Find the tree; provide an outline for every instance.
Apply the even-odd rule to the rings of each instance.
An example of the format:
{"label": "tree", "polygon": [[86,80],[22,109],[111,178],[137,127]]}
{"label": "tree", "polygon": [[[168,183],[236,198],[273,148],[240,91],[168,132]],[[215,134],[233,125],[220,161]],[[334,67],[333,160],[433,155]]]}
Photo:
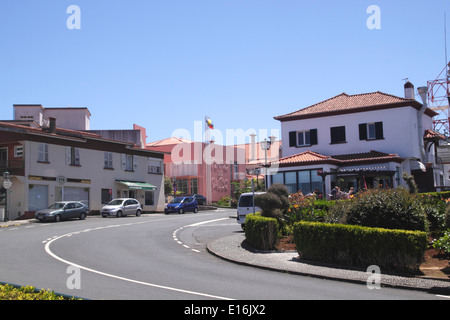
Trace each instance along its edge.
{"label": "tree", "polygon": [[173,187],[171,179],[169,177],[165,177],[164,180],[164,191],[166,196],[169,195],[171,195],[173,192]]}
{"label": "tree", "polygon": [[273,184],[267,191],[267,193],[255,196],[255,205],[261,208],[261,215],[267,217],[271,217],[276,218],[280,221],[283,216],[283,211],[289,209],[289,203],[288,196],[289,198],[289,193],[287,189],[284,185],[278,184]]}

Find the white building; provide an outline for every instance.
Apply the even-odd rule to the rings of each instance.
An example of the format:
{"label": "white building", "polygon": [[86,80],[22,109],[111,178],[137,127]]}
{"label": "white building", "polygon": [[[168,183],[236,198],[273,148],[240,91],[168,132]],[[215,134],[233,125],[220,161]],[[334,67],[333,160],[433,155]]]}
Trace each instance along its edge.
{"label": "white building", "polygon": [[[164,154],[142,149],[129,142],[110,140],[93,133],[56,127],[54,120],[50,120],[48,127],[39,128],[17,124],[12,122],[0,122],[0,183],[4,182],[1,173],[8,171],[13,185],[8,192],[8,201],[9,221],[21,217],[32,217],[34,212],[60,200],[88,200],[91,211],[97,211],[113,197],[134,197],[143,205],[144,212],[162,212],[164,208],[163,162]],[[5,189],[1,189],[0,194],[5,194]]]}
{"label": "white building", "polygon": [[90,129],[90,118],[91,114],[87,107],[75,107],[61,108],[57,107],[51,108],[45,108],[41,105],[24,105],[14,104],[14,121],[33,121],[40,127],[49,125],[49,118],[56,118],[59,127],[68,129],[84,131]]}
{"label": "white building", "polygon": [[430,109],[423,108],[423,105],[414,99],[414,86],[408,81],[405,85],[405,98],[395,96],[380,92],[352,95],[344,93],[295,112],[274,117],[281,122],[282,140],[282,157],[277,164],[279,172],[273,175],[269,182],[285,184],[292,193],[301,190],[305,194],[318,189],[329,194],[336,184],[347,191],[351,186],[357,190],[362,187],[394,187],[403,185],[402,172],[412,173],[421,191],[434,191],[436,187],[444,186],[443,169],[436,161],[435,148],[443,137],[432,132],[432,118],[437,114]]}

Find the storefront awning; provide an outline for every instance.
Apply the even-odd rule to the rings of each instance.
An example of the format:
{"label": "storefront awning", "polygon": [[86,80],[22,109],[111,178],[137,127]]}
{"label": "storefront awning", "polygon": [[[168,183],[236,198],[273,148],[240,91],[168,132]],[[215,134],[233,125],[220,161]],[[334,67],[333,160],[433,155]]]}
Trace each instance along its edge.
{"label": "storefront awning", "polygon": [[128,189],[135,190],[156,190],[157,188],[157,187],[148,183],[142,182],[136,182],[128,181],[116,180],[116,182],[124,185],[128,187]]}

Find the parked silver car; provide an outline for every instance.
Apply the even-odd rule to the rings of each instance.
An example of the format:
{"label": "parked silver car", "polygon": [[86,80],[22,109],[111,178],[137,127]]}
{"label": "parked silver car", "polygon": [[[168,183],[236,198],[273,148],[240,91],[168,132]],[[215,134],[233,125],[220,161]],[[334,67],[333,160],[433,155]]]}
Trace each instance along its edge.
{"label": "parked silver car", "polygon": [[59,202],[56,202],[47,209],[39,210],[35,213],[35,218],[40,221],[50,220],[53,221],[58,222],[66,219],[77,218],[81,220],[85,219],[89,209],[86,205],[81,202],[75,201],[63,201]]}
{"label": "parked silver car", "polygon": [[142,208],[140,203],[136,199],[130,198],[119,198],[111,200],[107,205],[102,208],[101,213],[102,217],[114,216],[119,217],[125,216],[131,214],[138,216],[140,216],[142,212]]}

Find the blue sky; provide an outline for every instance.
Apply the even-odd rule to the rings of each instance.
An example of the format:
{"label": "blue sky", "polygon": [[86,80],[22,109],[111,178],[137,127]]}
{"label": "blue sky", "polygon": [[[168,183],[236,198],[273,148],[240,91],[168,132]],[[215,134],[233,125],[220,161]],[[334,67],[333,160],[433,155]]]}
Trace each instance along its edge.
{"label": "blue sky", "polygon": [[[411,0],[380,1],[376,0],[314,1],[289,0],[129,0],[0,0],[0,106],[3,119],[12,119],[12,104],[41,104],[45,107],[88,107],[91,112],[91,129],[130,129],[134,123],[147,128],[148,142],[170,137],[174,130],[183,128],[193,133],[195,121],[203,121],[208,114],[218,130],[235,129],[279,129],[281,124],[272,117],[297,110],[344,92],[351,94],[378,91],[403,96],[403,79],[408,78],[417,88],[436,78],[445,66],[444,25],[444,12],[447,11],[448,34],[450,34],[450,2],[446,0],[415,1]],[[81,11],[81,30],[69,30],[65,24],[70,15],[66,12],[69,5],[78,5]],[[370,5],[378,5],[381,11],[381,30],[367,28],[366,21],[371,15],[365,12]]]}

